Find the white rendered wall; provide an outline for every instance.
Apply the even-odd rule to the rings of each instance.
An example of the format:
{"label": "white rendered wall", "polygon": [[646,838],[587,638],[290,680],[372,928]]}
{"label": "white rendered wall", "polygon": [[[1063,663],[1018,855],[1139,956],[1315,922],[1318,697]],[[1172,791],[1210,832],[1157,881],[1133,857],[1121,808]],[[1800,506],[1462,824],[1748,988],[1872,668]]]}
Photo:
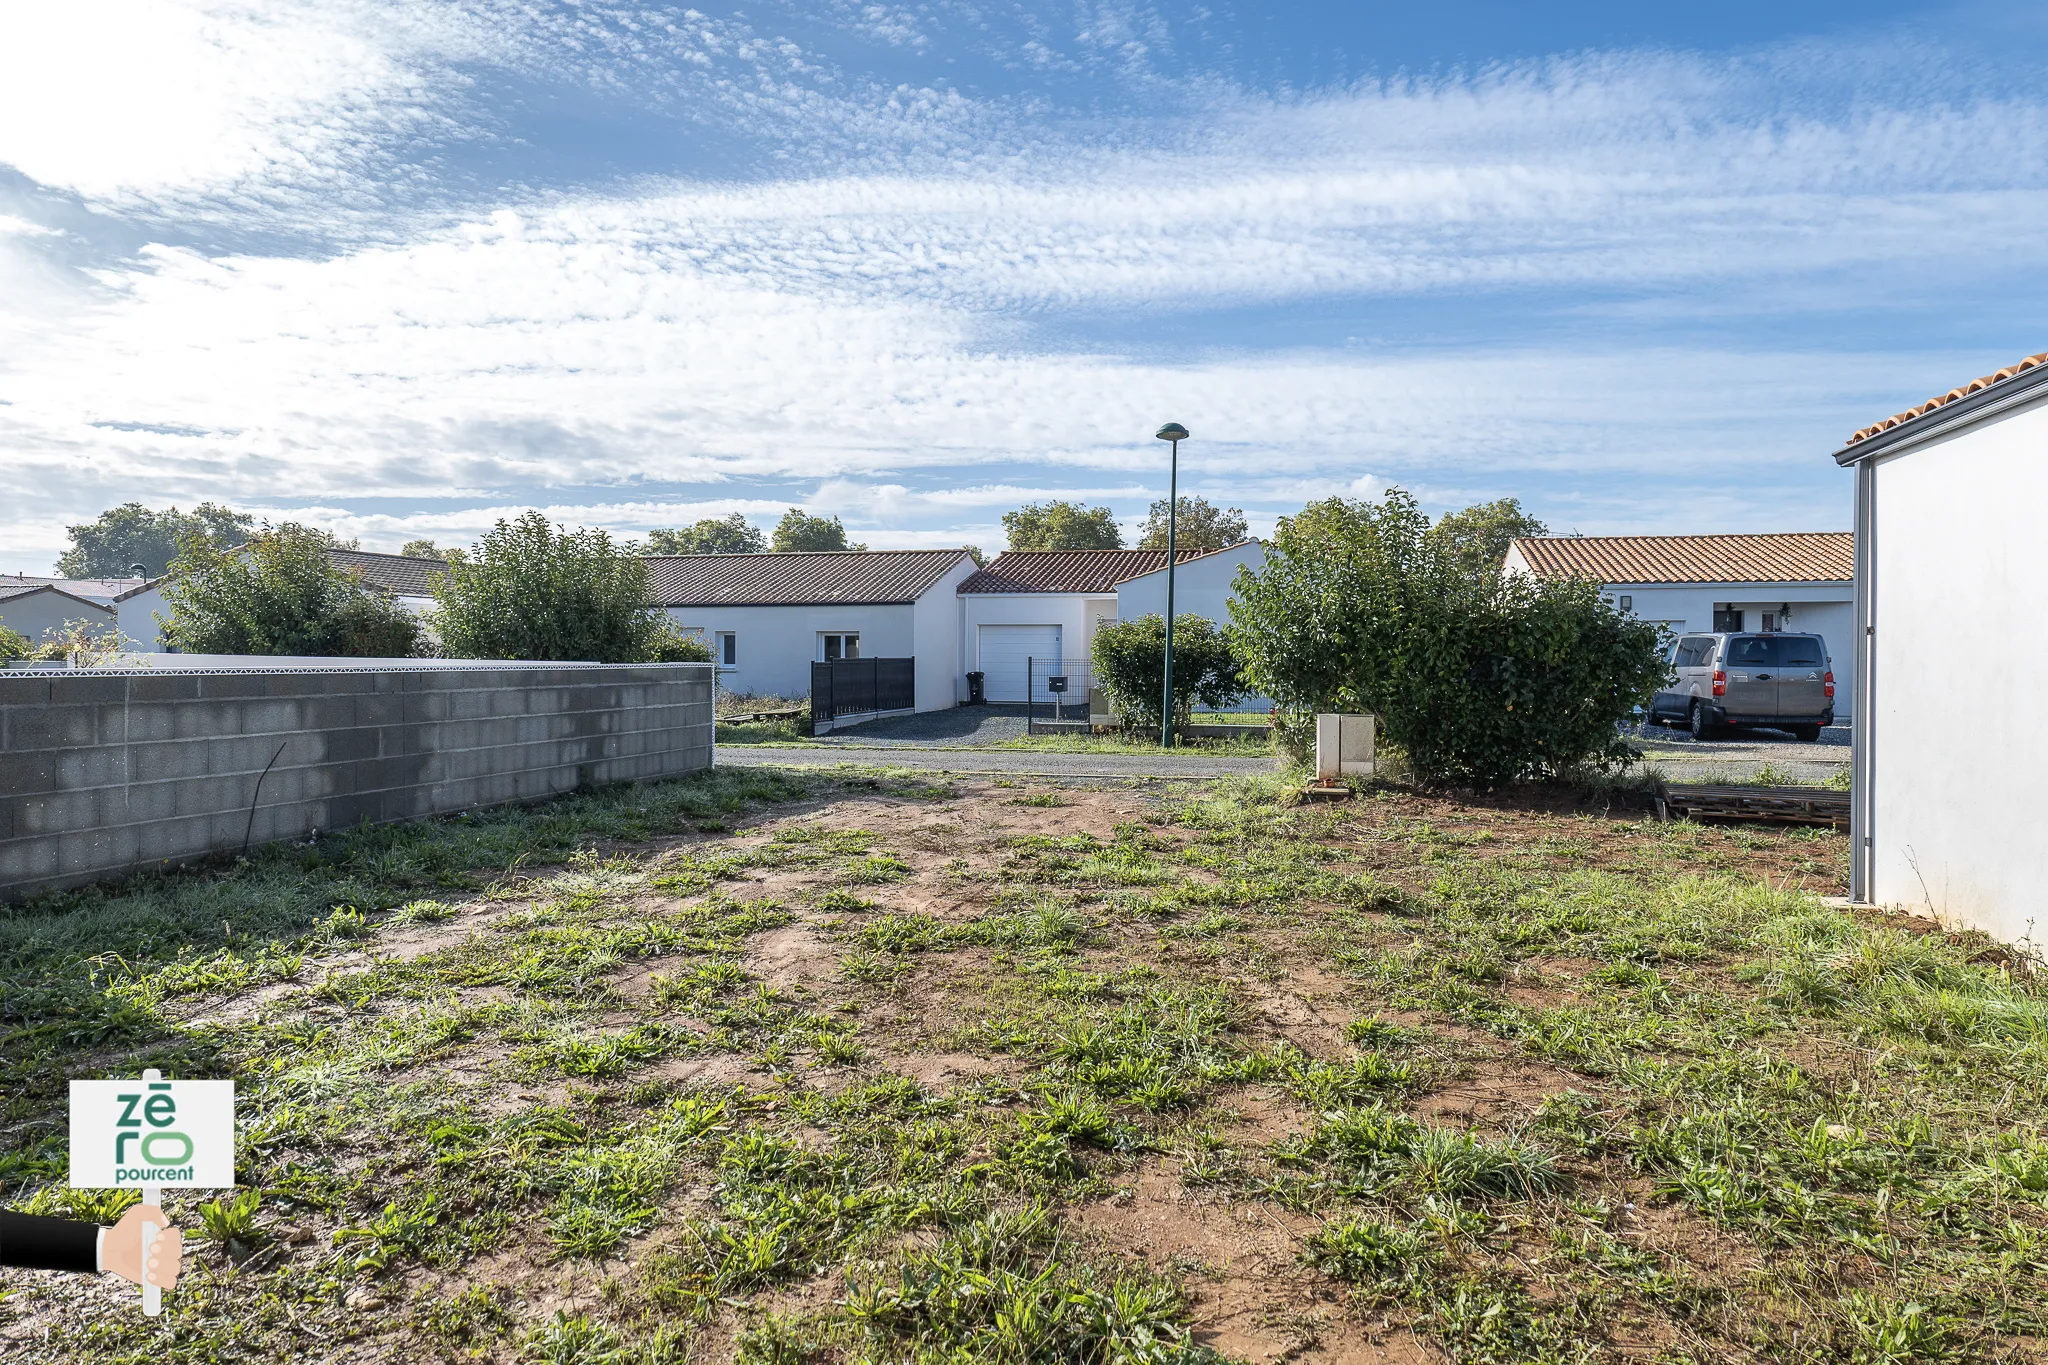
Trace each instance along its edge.
{"label": "white rendered wall", "polygon": [[[1202,616],[1221,628],[1230,625],[1229,605],[1232,598],[1231,585],[1239,568],[1248,565],[1256,572],[1265,562],[1264,546],[1255,541],[1177,566],[1175,573],[1174,603],[1176,616]],[[1117,587],[1117,620],[1128,621],[1165,613],[1167,573],[1161,569],[1127,581]]]}
{"label": "white rendered wall", "polygon": [[957,586],[979,569],[970,556],[963,554],[958,564],[933,585],[914,603],[912,611],[916,654],[915,705],[918,711],[948,709],[965,700]]}
{"label": "white rendered wall", "polygon": [[108,609],[55,592],[44,591],[25,594],[0,602],[0,626],[23,636],[33,645],[42,644],[47,635],[58,632],[71,621],[86,620],[96,631],[115,623],[115,617]]}
{"label": "white rendered wall", "polygon": [[965,697],[964,673],[983,670],[980,660],[980,625],[1059,625],[1065,660],[1075,663],[1088,661],[1095,621],[1115,617],[1115,596],[1107,594],[1054,593],[960,594],[961,646],[963,658],[960,696]]}
{"label": "white rendered wall", "polygon": [[[810,664],[818,658],[818,633],[858,631],[862,657],[917,657],[913,605],[879,606],[670,607],[668,615],[685,628],[702,630],[707,643],[716,647],[715,634],[728,631],[737,633],[737,666],[717,668],[720,690],[807,699],[810,692]],[[919,675],[936,666],[919,658]],[[919,707],[923,709],[923,687],[919,689]]]}
{"label": "white rendered wall", "polygon": [[2036,616],[2041,528],[2048,519],[2048,398],[1876,463],[1871,585],[1875,625],[1867,761],[1857,780],[1869,784],[1870,900],[1937,914],[2007,941],[2048,942],[2048,841],[2040,836],[2039,775],[2048,764],[2048,726],[2041,718],[2041,679],[2048,674],[2048,639]]}

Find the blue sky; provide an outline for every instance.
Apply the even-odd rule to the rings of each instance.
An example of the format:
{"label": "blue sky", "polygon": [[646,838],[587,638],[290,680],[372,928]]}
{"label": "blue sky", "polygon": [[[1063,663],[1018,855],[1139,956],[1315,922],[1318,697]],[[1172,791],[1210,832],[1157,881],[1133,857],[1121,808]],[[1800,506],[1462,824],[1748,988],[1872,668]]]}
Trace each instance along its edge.
{"label": "blue sky", "polygon": [[857,2],[675,6],[498,0],[74,1],[0,16],[0,570],[44,570],[73,523],[117,502],[221,502],[329,526],[378,549],[421,535],[459,543],[525,506],[625,533],[738,510],[768,525],[788,505],[839,515],[870,545],[1001,544],[1001,512],[1052,495],[1110,504],[1132,526],[1164,485],[1160,421],[1185,422],[1184,485],[1267,526],[1311,498],[1407,486],[1437,511],[1513,494],[1559,531],[1827,530],[1848,525],[1848,483],[1826,457],[1852,429],[2047,345],[2038,224],[2048,220],[2048,15],[2014,5],[1517,3],[1294,6]]}

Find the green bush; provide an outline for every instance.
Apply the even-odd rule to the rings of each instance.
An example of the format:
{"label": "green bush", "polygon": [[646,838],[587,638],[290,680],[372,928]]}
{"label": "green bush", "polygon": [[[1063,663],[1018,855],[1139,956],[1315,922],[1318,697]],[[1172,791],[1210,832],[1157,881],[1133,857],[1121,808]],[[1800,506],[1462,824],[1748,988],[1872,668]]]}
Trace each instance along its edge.
{"label": "green bush", "polygon": [[529,511],[510,523],[500,520],[471,553],[450,562],[449,571],[434,582],[438,608],[434,616],[446,655],[457,658],[612,662],[709,661],[705,643],[683,633],[664,613],[648,606],[645,562],[600,530],[556,528],[539,511]]}
{"label": "green bush", "polygon": [[1635,760],[1619,728],[1646,701],[1664,674],[1662,628],[1621,616],[1600,599],[1598,584],[1581,579],[1541,580],[1474,570],[1453,538],[1435,534],[1410,495],[1393,489],[1380,504],[1331,499],[1280,522],[1262,569],[1241,569],[1234,585],[1232,640],[1244,662],[1247,681],[1300,721],[1319,710],[1375,712],[1385,740],[1402,748],[1420,780],[1490,782],[1556,775],[1578,767],[1614,768]]}
{"label": "green bush", "polygon": [[328,557],[333,538],[323,531],[291,523],[257,532],[244,546],[226,551],[209,539],[188,536],[172,566],[173,577],[162,593],[171,615],[159,618],[165,642],[180,652],[261,655],[408,657],[419,651],[422,622],[388,595],[333,564]]}
{"label": "green bush", "polygon": [[25,636],[4,627],[0,627],[0,664],[26,659],[30,657],[31,643]]}
{"label": "green bush", "polygon": [[[1097,632],[1091,651],[1097,683],[1128,727],[1159,728],[1164,689],[1166,628],[1162,617],[1154,613],[1134,621],[1104,624]],[[1197,616],[1176,616],[1173,634],[1174,652],[1173,685],[1176,723],[1185,722],[1195,701],[1212,708],[1228,707],[1245,695],[1239,663],[1227,636],[1207,619]]]}

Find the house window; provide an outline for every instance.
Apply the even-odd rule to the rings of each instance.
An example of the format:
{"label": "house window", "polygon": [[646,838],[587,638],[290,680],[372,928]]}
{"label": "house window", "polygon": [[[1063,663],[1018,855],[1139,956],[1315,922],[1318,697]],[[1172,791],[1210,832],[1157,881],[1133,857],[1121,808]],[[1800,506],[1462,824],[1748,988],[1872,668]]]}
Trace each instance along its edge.
{"label": "house window", "polygon": [[720,666],[737,667],[737,637],[735,632],[718,632],[715,637],[716,641],[716,657]]}
{"label": "house window", "polygon": [[1619,598],[1619,610],[1625,613],[1632,612],[1633,608],[1631,595],[1621,595]]}
{"label": "house window", "polygon": [[1776,612],[1763,612],[1762,617],[1762,631],[1766,633],[1776,633],[1782,630],[1782,621],[1781,614]]}
{"label": "house window", "polygon": [[1739,632],[1743,630],[1743,612],[1739,609],[1728,609],[1716,603],[1713,612],[1712,629],[1716,632]]}
{"label": "house window", "polygon": [[859,632],[836,632],[820,634],[821,650],[820,657],[827,661],[856,658],[860,657]]}

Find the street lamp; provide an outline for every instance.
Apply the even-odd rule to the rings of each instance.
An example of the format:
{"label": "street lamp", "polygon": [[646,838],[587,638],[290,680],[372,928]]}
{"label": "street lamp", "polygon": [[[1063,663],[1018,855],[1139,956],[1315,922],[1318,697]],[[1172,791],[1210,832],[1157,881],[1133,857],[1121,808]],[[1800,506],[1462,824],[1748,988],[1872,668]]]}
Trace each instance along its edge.
{"label": "street lamp", "polygon": [[1162,748],[1170,748],[1172,743],[1173,709],[1173,692],[1172,681],[1177,502],[1177,460],[1178,442],[1189,437],[1188,429],[1177,423],[1167,423],[1155,433],[1156,438],[1171,441],[1172,450],[1170,467],[1167,582],[1162,723],[1161,734]]}

